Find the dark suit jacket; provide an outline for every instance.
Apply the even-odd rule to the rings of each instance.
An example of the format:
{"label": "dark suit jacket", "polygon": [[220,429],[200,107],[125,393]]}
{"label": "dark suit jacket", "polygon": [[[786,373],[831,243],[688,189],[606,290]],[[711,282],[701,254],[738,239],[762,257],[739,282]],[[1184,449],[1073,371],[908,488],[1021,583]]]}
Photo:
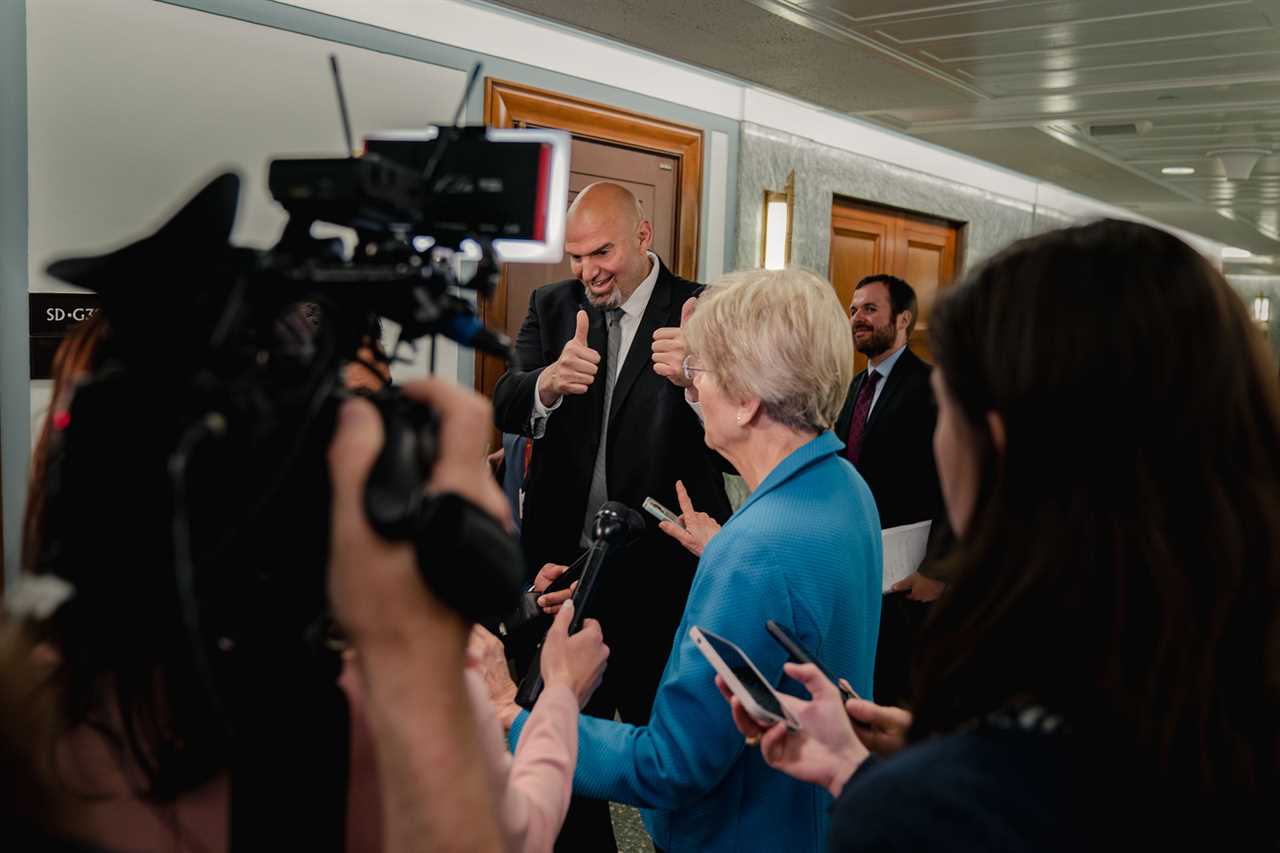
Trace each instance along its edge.
{"label": "dark suit jacket", "polygon": [[[902,354],[887,378],[866,424],[857,468],[873,492],[883,529],[926,520],[934,521],[930,533],[929,556],[937,556],[952,537],[941,495],[932,444],[937,408],[930,382],[931,367],[908,348]],[[855,376],[835,428],[836,435],[844,442],[848,439],[853,407],[866,375],[865,370]],[[930,575],[927,561],[922,573]]]}
{"label": "dark suit jacket", "polygon": [[[548,420],[545,435],[535,441],[527,479],[521,540],[531,568],[549,561],[567,564],[582,551],[579,545],[602,420],[607,335],[602,312],[589,306],[582,284],[575,278],[535,289],[510,368],[498,381],[494,394],[495,419],[499,430],[528,435],[537,380],[543,369],[554,362],[574,333],[577,310],[586,309],[590,318],[587,344],[602,355],[601,371],[585,395],[566,395]],[[606,459],[609,498],[638,510],[648,495],[671,508],[678,508],[674,484],[682,479],[696,508],[724,522],[730,510],[716,456],[705,445],[703,427],[684,398],[683,390],[652,371],[651,344],[655,329],[679,325],[682,304],[702,289],[698,284],[677,277],[661,266],[654,290],[614,386]],[[602,575],[599,606],[589,615],[599,617],[612,650],[610,668],[625,667],[631,650],[614,645],[633,629],[642,634],[654,689],[688,594],[696,559],[657,528],[657,522],[646,514],[647,533],[612,559]]]}

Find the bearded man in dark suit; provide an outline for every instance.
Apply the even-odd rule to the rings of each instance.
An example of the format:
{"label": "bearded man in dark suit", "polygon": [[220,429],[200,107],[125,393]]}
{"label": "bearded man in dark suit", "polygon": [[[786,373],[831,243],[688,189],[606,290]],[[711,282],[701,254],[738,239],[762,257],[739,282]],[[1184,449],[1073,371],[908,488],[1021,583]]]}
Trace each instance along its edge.
{"label": "bearded man in dark suit", "polygon": [[941,595],[946,584],[932,566],[951,541],[932,448],[937,409],[930,383],[931,366],[916,355],[908,344],[919,311],[915,291],[902,279],[889,275],[872,275],[861,280],[855,288],[850,313],[855,348],[868,358],[868,368],[855,376],[836,426],[836,435],[846,441],[846,454],[872,489],[883,529],[927,520],[932,521],[928,554],[920,569],[895,585],[883,603],[875,673],[875,700],[882,704],[903,704],[909,697],[909,665],[915,638],[930,603]]}

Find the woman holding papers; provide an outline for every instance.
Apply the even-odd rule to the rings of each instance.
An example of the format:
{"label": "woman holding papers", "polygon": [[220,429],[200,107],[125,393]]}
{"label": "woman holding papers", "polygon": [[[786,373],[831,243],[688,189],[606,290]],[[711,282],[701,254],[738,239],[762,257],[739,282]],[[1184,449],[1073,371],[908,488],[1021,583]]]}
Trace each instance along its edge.
{"label": "woman holding papers", "polygon": [[[839,454],[841,444],[830,431],[850,379],[853,353],[845,315],[829,283],[809,272],[748,272],[719,281],[700,301],[684,330],[689,354],[681,362],[699,398],[707,443],[733,463],[753,492],[705,547],[647,726],[581,717],[575,792],[640,806],[656,846],[669,853],[760,850],[817,851],[824,849],[831,797],[825,792],[772,771],[737,731],[712,681],[713,669],[688,635],[693,625],[737,643],[772,684],[800,696],[800,686],[782,675],[787,653],[766,632],[765,621],[773,619],[865,694],[871,687],[881,588],[880,527],[870,490]],[[645,582],[635,584],[636,606],[643,608],[646,596],[662,594],[662,566],[654,566]],[[520,714],[511,729],[511,741],[519,740],[525,719]]]}
{"label": "woman holding papers", "polygon": [[[949,518],[961,540],[951,559],[952,590],[934,615],[917,661],[914,712],[906,748],[886,760],[871,759],[849,725],[837,691],[811,667],[789,669],[809,687],[813,700],[791,702],[802,731],[760,730],[735,702],[734,719],[774,767],[836,793],[829,849],[1019,850],[1178,847],[1276,846],[1275,806],[1280,794],[1280,387],[1240,300],[1206,259],[1169,233],[1136,223],[1105,221],[1022,240],[992,260],[937,305],[931,324],[939,416],[934,443]],[[868,707],[850,702],[849,713],[862,718]]]}

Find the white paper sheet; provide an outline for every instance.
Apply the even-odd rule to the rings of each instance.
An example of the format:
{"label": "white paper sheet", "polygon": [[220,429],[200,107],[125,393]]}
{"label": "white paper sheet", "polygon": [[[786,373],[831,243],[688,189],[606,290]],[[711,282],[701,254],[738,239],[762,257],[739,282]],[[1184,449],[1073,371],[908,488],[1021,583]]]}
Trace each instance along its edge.
{"label": "white paper sheet", "polygon": [[883,592],[888,592],[893,585],[909,576],[918,568],[925,556],[931,521],[925,521],[882,530],[883,544]]}

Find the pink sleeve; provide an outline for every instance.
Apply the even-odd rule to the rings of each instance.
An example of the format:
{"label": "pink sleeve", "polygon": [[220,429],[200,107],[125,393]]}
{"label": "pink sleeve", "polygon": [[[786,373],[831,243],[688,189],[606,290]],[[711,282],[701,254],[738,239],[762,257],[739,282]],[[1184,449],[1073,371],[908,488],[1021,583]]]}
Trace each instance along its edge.
{"label": "pink sleeve", "polygon": [[546,687],[523,726],[509,777],[504,812],[509,822],[508,828],[523,836],[522,853],[544,853],[551,850],[567,813],[578,749],[578,704],[576,696],[567,686]]}

